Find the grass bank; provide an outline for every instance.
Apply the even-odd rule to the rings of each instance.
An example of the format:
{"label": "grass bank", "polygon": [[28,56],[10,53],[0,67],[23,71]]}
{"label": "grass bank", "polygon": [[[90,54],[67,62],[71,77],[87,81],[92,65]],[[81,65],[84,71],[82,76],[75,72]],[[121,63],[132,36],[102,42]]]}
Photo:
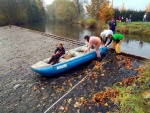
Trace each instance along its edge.
{"label": "grass bank", "polygon": [[149,36],[150,34],[150,22],[144,22],[146,23],[138,22],[133,22],[129,23],[121,22],[117,22],[117,32],[124,33],[125,34],[140,35]]}
{"label": "grass bank", "polygon": [[117,103],[120,107],[120,109],[121,113],[150,113],[150,62],[149,60],[145,67],[141,67],[136,70],[139,72],[138,76],[133,77],[125,79],[121,82],[115,84],[114,86],[116,90],[119,90],[119,96],[115,99],[116,105]]}

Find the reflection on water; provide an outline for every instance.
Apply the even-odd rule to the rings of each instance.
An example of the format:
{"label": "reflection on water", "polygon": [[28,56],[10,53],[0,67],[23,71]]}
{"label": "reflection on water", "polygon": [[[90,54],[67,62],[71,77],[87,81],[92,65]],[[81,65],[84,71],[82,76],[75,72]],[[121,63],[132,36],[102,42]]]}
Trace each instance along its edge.
{"label": "reflection on water", "polygon": [[125,39],[122,44],[121,47],[121,51],[132,54],[139,56],[144,56],[142,57],[150,58],[150,51],[149,53],[150,49],[150,43],[145,42],[141,41],[139,41],[131,39]]}
{"label": "reflection on water", "polygon": [[140,48],[144,47],[143,46],[143,42],[141,40],[139,43]]}
{"label": "reflection on water", "polygon": [[45,32],[46,27],[45,29],[46,23],[47,22],[43,22],[39,23],[33,23],[35,24],[31,23],[33,24],[23,25],[24,26],[20,25],[20,27],[22,27],[30,29],[39,31],[44,32]]}
{"label": "reflection on water", "polygon": [[53,35],[62,36],[60,37],[65,37],[77,40],[83,41],[83,37],[86,35],[91,35],[89,36],[94,35],[98,35],[100,34],[96,31],[98,30],[92,29],[87,29],[79,25],[75,24],[76,25],[68,24],[62,24],[54,23],[56,24],[50,23],[49,22],[46,26],[46,33],[48,33]]}
{"label": "reflection on water", "polygon": [[[28,28],[36,30],[41,30],[39,31],[46,32],[48,34],[56,35],[58,36],[65,37],[77,40],[84,41],[83,37],[86,35],[93,36],[91,35],[99,36],[102,30],[98,29],[87,29],[79,25],[66,24],[50,23],[45,23],[47,24],[34,25],[28,26]],[[149,57],[150,59],[150,37],[145,37],[129,35],[130,36],[125,36],[125,38],[121,46],[121,50],[124,52],[137,55],[140,56],[144,56],[148,58]]]}

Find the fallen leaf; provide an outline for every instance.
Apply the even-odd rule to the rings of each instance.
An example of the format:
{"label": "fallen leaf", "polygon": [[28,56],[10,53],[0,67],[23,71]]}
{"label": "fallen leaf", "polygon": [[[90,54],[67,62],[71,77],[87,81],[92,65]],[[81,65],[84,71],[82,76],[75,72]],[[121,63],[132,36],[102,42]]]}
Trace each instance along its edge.
{"label": "fallen leaf", "polygon": [[101,73],[101,76],[105,76],[104,72],[102,75]]}
{"label": "fallen leaf", "polygon": [[105,103],[104,106],[108,106],[108,103]]}
{"label": "fallen leaf", "polygon": [[37,90],[37,86],[34,86],[33,90],[36,91]]}
{"label": "fallen leaf", "polygon": [[63,110],[66,109],[62,106],[61,105],[59,109],[61,110]]}
{"label": "fallen leaf", "polygon": [[118,82],[119,85],[123,85],[122,82]]}
{"label": "fallen leaf", "polygon": [[73,99],[68,99],[67,102],[68,100],[68,104],[70,104],[72,100]]}
{"label": "fallen leaf", "polygon": [[82,104],[80,102],[76,102],[74,105],[75,108],[79,108]]}
{"label": "fallen leaf", "polygon": [[143,98],[146,99],[150,98],[150,92],[146,91],[142,93]]}
{"label": "fallen leaf", "polygon": [[69,111],[69,107],[67,106],[65,106],[65,111],[68,112]]}

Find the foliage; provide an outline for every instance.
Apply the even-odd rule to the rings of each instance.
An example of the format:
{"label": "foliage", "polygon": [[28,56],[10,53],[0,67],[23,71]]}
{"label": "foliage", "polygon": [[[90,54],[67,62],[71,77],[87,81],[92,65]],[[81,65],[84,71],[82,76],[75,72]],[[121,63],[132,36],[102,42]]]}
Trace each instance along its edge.
{"label": "foliage", "polygon": [[[114,13],[115,11],[114,16],[117,20],[119,16],[123,17],[122,16],[124,17],[123,21],[125,21],[125,18],[129,18],[130,13],[132,17],[131,16],[132,21],[142,21],[143,17],[143,16],[145,13],[145,11],[139,11],[128,9],[129,10],[120,11],[119,9],[115,8],[114,11]],[[147,21],[150,21],[150,12],[148,12],[147,15]]]}
{"label": "foliage", "polygon": [[91,4],[87,4],[86,9],[87,9],[87,13],[93,18],[94,18],[98,19],[99,15],[98,17],[98,13],[101,8],[102,3],[109,1],[107,0],[91,0]]}
{"label": "foliage", "polygon": [[82,18],[82,14],[84,14],[84,9],[82,3],[81,4],[80,0],[73,0],[73,4],[75,5],[73,5],[77,13],[78,19],[81,18]]}
{"label": "foliage", "polygon": [[96,20],[92,18],[88,18],[90,19],[86,19],[86,24],[89,28],[93,28],[96,27]]}
{"label": "foliage", "polygon": [[29,5],[28,3],[27,10],[28,22],[32,23],[36,22],[40,22],[44,20],[45,20],[45,10],[43,5],[43,1],[41,0],[29,0]]}
{"label": "foliage", "polygon": [[101,9],[99,11],[98,15],[100,19],[106,22],[112,19],[114,15],[114,11],[112,5],[111,6],[109,2],[104,2],[103,4],[102,2]]}
{"label": "foliage", "polygon": [[0,16],[1,14],[0,18],[1,22],[0,23],[1,25],[8,24],[25,24],[29,22],[39,22],[43,20],[44,20],[45,14],[45,10],[43,6],[43,1],[41,0],[16,0],[18,1],[14,0],[0,0]]}
{"label": "foliage", "polygon": [[124,4],[125,6],[125,2],[123,2],[119,10],[121,11],[119,12],[123,12],[126,11]]}
{"label": "foliage", "polygon": [[148,5],[146,7],[146,12],[150,12],[150,3],[148,3]]}
{"label": "foliage", "polygon": [[[120,83],[122,82],[120,82],[115,84],[114,87],[118,90],[120,91],[120,95],[117,97],[115,102],[121,106],[121,111],[127,113],[125,112],[134,113],[149,113],[150,109],[149,107],[150,105],[150,81],[149,83],[150,79],[150,61],[149,61],[146,66],[146,69],[145,69],[142,67],[137,68],[136,71],[140,72],[139,73],[139,74],[134,81],[131,82],[131,85],[123,86],[125,85],[121,84],[125,82]],[[118,85],[119,84],[121,85]]]}
{"label": "foliage", "polygon": [[74,0],[73,1],[65,0],[55,0],[52,4],[47,6],[47,12],[48,18],[50,21],[65,22],[72,22],[76,20],[80,17],[81,17],[81,16],[83,12],[83,6],[80,6],[82,5],[78,2]]}

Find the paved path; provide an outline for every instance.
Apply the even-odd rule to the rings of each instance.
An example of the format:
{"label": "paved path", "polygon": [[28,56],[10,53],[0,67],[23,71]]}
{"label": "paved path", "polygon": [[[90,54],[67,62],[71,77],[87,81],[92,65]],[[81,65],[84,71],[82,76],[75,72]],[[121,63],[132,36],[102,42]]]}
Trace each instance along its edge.
{"label": "paved path", "polygon": [[[116,107],[112,102],[108,101],[109,106],[98,105],[91,100],[94,94],[100,91],[103,91],[105,86],[112,86],[114,83],[122,80],[122,78],[131,76],[135,75],[136,71],[134,69],[138,67],[143,63],[134,58],[130,58],[132,63],[132,69],[126,70],[123,65],[118,69],[118,62],[122,62],[123,59],[120,60],[116,59],[115,53],[108,51],[102,62],[104,69],[97,69],[92,71],[90,75],[84,81],[78,85],[69,93],[65,96],[59,101],[58,100],[70,90],[75,85],[92,70],[95,65],[100,65],[98,61],[92,61],[78,67],[60,75],[60,77],[50,78],[45,78],[35,73],[30,70],[30,66],[38,61],[49,57],[54,51],[59,41],[62,41],[66,50],[77,47],[77,44],[70,41],[53,38],[53,36],[46,35],[45,33],[30,30],[18,27],[12,26],[5,26],[0,28],[0,75],[0,113],[42,113],[46,111],[46,109],[48,113],[104,113],[111,110],[112,108]],[[58,103],[48,110],[57,100]],[[86,104],[82,105],[83,99]],[[123,58],[126,56],[120,56]]]}

